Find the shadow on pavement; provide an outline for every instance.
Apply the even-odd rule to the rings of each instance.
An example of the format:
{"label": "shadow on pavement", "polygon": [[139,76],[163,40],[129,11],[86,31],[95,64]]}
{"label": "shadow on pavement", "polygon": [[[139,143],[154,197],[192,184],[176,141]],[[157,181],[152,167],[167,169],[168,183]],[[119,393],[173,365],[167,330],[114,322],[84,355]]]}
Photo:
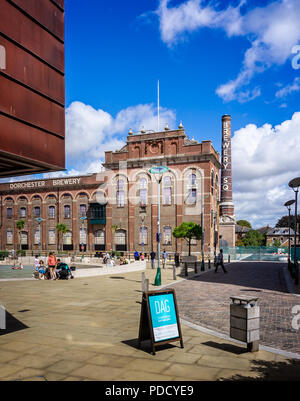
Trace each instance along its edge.
{"label": "shadow on pavement", "polygon": [[[4,335],[18,331],[23,330],[28,328],[28,326],[27,326],[17,319],[11,314],[7,311],[6,312],[6,328],[5,330],[1,330],[0,328],[0,336]],[[26,311],[25,309],[24,312]]]}
{"label": "shadow on pavement", "polygon": [[[138,338],[134,339],[122,341],[123,344],[127,345],[136,349],[142,351],[146,353],[151,353],[152,351],[151,341],[150,340],[146,340],[142,341],[141,347],[139,347]],[[177,348],[176,345],[170,344],[171,343],[168,344],[160,345],[159,348],[156,348],[156,352],[157,352],[172,348]]]}
{"label": "shadow on pavement", "polygon": [[228,381],[300,381],[300,360],[291,360],[288,362],[276,362],[268,361],[254,360],[252,363],[252,372],[255,372],[259,374],[259,377],[250,377],[244,376],[237,374],[229,378],[219,379],[217,380]]}
{"label": "shadow on pavement", "polygon": [[[199,276],[184,277],[188,280],[196,281],[205,283],[224,284],[237,285],[235,286],[250,288],[248,291],[259,292],[263,290],[268,290],[288,293],[286,286],[283,279],[283,264],[279,263],[261,262],[235,262],[237,263],[225,264],[225,268],[228,270],[228,274],[224,274],[221,270],[216,273],[212,270],[205,272],[207,273]],[[241,291],[247,291],[246,288]]]}
{"label": "shadow on pavement", "polygon": [[225,351],[233,353],[237,355],[244,354],[242,353],[246,353],[249,351],[245,348],[240,347],[242,346],[238,346],[231,344],[221,343],[217,343],[212,341],[208,341],[201,344]]}

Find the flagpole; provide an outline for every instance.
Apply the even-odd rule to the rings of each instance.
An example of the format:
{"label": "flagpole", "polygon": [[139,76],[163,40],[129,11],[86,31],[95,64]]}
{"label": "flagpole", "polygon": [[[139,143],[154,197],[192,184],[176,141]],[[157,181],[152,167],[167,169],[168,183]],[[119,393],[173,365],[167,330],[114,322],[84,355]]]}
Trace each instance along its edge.
{"label": "flagpole", "polygon": [[158,113],[157,125],[158,123],[157,128],[158,133],[159,131],[160,118],[159,114],[160,110],[159,99],[159,81],[158,79],[157,95],[157,113],[158,111],[157,115]]}

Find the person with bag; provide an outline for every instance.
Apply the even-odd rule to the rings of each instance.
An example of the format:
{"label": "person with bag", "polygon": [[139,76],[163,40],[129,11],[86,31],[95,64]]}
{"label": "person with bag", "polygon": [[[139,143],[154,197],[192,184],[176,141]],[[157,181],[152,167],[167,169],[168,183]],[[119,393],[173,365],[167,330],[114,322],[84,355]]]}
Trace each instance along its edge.
{"label": "person with bag", "polygon": [[225,274],[226,272],[227,274],[227,270],[225,269],[223,255],[223,251],[221,248],[220,251],[218,255],[216,261],[216,265],[215,272],[216,274],[218,270],[218,266],[221,266]]}

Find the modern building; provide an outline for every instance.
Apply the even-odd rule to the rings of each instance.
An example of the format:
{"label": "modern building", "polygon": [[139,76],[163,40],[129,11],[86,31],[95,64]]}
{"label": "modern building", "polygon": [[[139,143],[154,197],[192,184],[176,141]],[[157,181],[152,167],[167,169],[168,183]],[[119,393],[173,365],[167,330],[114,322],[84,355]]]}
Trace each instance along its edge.
{"label": "modern building", "polygon": [[0,177],[6,177],[43,172],[61,170],[65,168],[65,83],[64,42],[64,0],[0,0],[0,139]]}
{"label": "modern building", "polygon": [[[104,171],[88,176],[61,178],[0,184],[1,200],[1,249],[17,249],[20,242],[23,249],[34,250],[62,249],[72,251],[87,250],[91,252],[107,250],[149,252],[156,249],[156,240],[158,217],[157,183],[155,178],[148,170],[155,165],[167,166],[169,170],[163,176],[161,184],[161,217],[160,222],[162,238],[161,248],[171,253],[177,250],[187,252],[188,248],[185,240],[176,240],[172,235],[174,228],[185,221],[192,221],[201,225],[204,229],[204,252],[212,252],[218,244],[218,212],[220,163],[218,154],[209,140],[205,140],[200,143],[187,137],[181,123],[177,130],[170,130],[167,126],[163,132],[147,132],[143,130],[135,135],[130,131],[121,150],[105,152]],[[55,227],[60,223],[65,223],[68,229],[67,233],[59,235]],[[201,254],[201,241],[193,241],[192,251]],[[26,223],[20,233],[16,226],[16,222],[22,218]]]}

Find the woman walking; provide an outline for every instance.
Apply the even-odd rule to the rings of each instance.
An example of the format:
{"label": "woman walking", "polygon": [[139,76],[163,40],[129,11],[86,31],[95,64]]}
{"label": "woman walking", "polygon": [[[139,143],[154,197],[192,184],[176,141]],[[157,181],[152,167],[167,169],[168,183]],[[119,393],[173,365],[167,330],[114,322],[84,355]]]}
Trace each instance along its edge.
{"label": "woman walking", "polygon": [[57,276],[55,270],[57,261],[55,256],[52,251],[49,254],[48,261],[47,263],[50,270],[50,279],[52,280],[56,280],[57,278]]}

